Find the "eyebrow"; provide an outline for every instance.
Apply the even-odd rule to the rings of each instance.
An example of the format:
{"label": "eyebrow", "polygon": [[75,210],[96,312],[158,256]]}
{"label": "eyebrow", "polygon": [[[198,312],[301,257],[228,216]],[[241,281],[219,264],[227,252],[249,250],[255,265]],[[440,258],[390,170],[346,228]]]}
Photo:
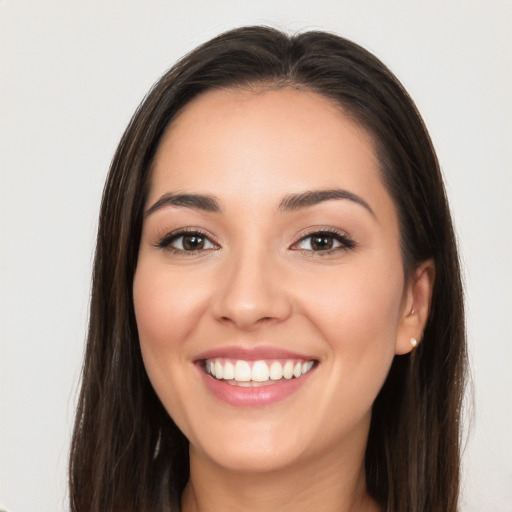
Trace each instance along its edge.
{"label": "eyebrow", "polygon": [[167,193],[158,199],[146,212],[146,216],[150,215],[156,211],[168,206],[179,206],[211,212],[221,213],[221,209],[218,201],[214,196],[199,194],[183,194]]}
{"label": "eyebrow", "polygon": [[370,212],[372,216],[376,218],[376,215],[368,203],[361,197],[353,193],[343,189],[339,189],[334,189],[320,190],[312,191],[308,191],[296,194],[287,195],[281,202],[278,209],[283,212],[289,212],[316,205],[323,202],[331,200],[339,200],[344,199],[352,201],[360,205]]}
{"label": "eyebrow", "polygon": [[[284,212],[290,212],[309,207],[331,200],[339,200],[344,199],[352,201],[368,210],[375,218],[376,216],[372,209],[366,201],[359,196],[346,190],[340,189],[328,189],[326,190],[317,190],[288,195],[283,198],[279,205],[279,211]],[[200,194],[190,194],[168,193],[162,196],[146,211],[145,215],[148,216],[161,209],[168,206],[178,206],[201,210],[209,212],[220,213],[221,209],[218,201],[215,196]]]}

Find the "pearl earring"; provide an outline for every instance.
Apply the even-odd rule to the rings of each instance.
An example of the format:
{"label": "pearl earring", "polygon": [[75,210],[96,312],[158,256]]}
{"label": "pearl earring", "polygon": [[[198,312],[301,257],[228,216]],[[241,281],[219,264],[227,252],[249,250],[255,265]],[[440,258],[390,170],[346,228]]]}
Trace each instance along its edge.
{"label": "pearl earring", "polygon": [[410,341],[411,345],[413,348],[416,347],[417,343],[417,340],[413,337],[411,337]]}

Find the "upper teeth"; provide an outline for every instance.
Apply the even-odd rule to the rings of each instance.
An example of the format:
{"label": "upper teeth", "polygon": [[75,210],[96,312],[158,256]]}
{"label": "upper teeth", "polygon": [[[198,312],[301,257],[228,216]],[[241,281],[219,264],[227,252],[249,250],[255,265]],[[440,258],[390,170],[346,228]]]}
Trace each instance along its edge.
{"label": "upper teeth", "polygon": [[232,380],[239,382],[265,382],[269,380],[276,381],[283,378],[288,379],[295,377],[299,377],[307,372],[313,367],[314,361],[282,360],[267,361],[261,360],[255,361],[218,359],[207,359],[205,367],[207,372],[217,379]]}

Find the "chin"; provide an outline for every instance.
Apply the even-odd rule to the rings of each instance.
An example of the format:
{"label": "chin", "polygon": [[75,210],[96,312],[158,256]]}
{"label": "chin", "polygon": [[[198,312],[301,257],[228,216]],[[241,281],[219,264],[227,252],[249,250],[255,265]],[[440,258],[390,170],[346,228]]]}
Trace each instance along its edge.
{"label": "chin", "polygon": [[[303,447],[309,445],[297,433],[291,432],[289,428],[283,429],[281,424],[276,432],[268,424],[266,428],[260,424],[258,428],[250,429],[241,425],[232,429],[223,428],[222,434],[212,435],[207,439],[191,440],[191,457],[195,454],[208,458],[216,465],[229,471],[247,473],[269,472],[283,470],[300,461],[304,454]],[[213,434],[211,429],[209,434]]]}
{"label": "chin", "polygon": [[212,461],[216,465],[228,471],[236,473],[265,473],[282,471],[293,466],[299,459],[298,454],[287,452],[281,449],[271,449],[264,451],[255,447],[250,447],[244,446],[239,449],[235,448],[224,450],[221,453],[217,450],[210,454],[206,454]]}

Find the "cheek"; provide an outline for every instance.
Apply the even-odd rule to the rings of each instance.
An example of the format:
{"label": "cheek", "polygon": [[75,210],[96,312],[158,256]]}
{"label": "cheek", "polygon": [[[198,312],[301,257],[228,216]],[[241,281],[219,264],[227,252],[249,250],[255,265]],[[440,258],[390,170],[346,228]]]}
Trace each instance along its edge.
{"label": "cheek", "polygon": [[385,378],[394,355],[394,350],[400,318],[403,290],[403,273],[400,264],[384,265],[379,263],[374,265],[348,266],[332,274],[328,279],[316,280],[313,286],[309,287],[311,293],[303,297],[302,306],[310,321],[314,325],[328,345],[335,371],[333,375],[341,375],[347,386],[357,389],[362,384],[372,383],[370,394],[377,393]]}
{"label": "cheek", "polygon": [[167,272],[163,271],[156,266],[142,263],[137,269],[134,279],[133,291],[135,312],[141,346],[142,350],[171,350],[177,353],[190,332],[196,324],[205,303],[204,289],[189,281],[185,273]]}
{"label": "cheek", "polygon": [[377,265],[358,268],[350,267],[334,272],[323,279],[316,279],[308,288],[308,292],[301,302],[304,308],[309,310],[308,317],[322,329],[327,329],[332,333],[337,333],[336,337],[344,338],[357,337],[363,345],[374,336],[382,338],[395,333],[398,326],[403,290],[403,276],[401,268],[383,267]]}
{"label": "cheek", "polygon": [[133,290],[134,306],[141,351],[145,368],[151,383],[157,395],[166,409],[180,427],[186,431],[189,430],[184,398],[188,396],[188,390],[184,388],[185,383],[190,383],[190,351],[186,342],[197,325],[205,305],[204,289],[188,280],[184,272],[176,273],[150,259],[141,258],[134,277]]}
{"label": "cheek", "polygon": [[326,374],[325,393],[318,397],[319,409],[329,412],[322,422],[325,436],[336,436],[341,424],[345,430],[357,426],[363,418],[368,418],[374,401],[385,380],[394,357],[394,350],[401,309],[403,283],[402,270],[365,267],[365,272],[356,271],[352,266],[350,272],[339,272],[337,278],[315,281],[314,291],[303,305],[309,319],[328,346],[329,356],[326,360]]}
{"label": "cheek", "polygon": [[167,410],[179,419],[182,415],[183,405],[179,400],[181,387],[188,377],[186,372],[190,370],[190,353],[186,341],[196,327],[205,302],[201,286],[192,286],[185,275],[176,275],[153,261],[143,259],[136,271],[133,287],[134,306],[141,351],[145,368],[154,389]]}

